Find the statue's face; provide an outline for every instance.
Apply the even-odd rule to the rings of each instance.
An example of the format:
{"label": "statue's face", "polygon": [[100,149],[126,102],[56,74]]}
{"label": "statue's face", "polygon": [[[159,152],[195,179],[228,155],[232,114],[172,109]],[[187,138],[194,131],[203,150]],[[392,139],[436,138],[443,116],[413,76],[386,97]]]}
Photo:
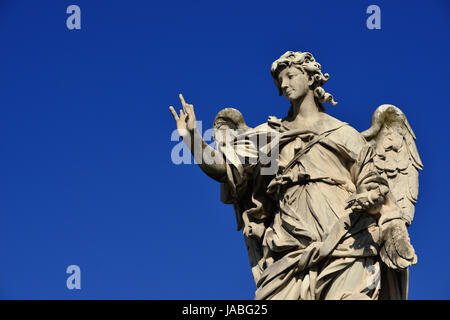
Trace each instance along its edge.
{"label": "statue's face", "polygon": [[305,73],[295,67],[287,67],[280,72],[278,79],[283,95],[292,103],[297,100],[303,98],[307,93],[309,89],[308,83],[308,79]]}

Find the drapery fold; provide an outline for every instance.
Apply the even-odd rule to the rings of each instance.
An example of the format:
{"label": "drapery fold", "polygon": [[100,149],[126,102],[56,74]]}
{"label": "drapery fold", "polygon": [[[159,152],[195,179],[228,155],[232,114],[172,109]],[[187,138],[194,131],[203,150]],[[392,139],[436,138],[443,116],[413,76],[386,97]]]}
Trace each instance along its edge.
{"label": "drapery fold", "polygon": [[[379,248],[381,244],[380,224],[402,217],[402,212],[392,201],[384,203],[377,214],[346,210],[346,201],[370,184],[386,185],[385,181],[377,175],[373,163],[374,152],[361,135],[347,124],[330,117],[322,125],[323,131],[293,129],[278,119],[272,118],[264,125],[246,132],[231,144],[222,145],[220,149],[226,158],[232,160],[227,163],[228,178],[225,185],[238,216],[244,218],[237,222],[243,228],[253,274],[257,288],[254,299],[379,299],[380,283],[371,286],[373,275],[370,270],[380,270]],[[262,154],[266,159],[273,155],[274,150],[279,151],[276,158],[278,170],[272,175],[260,174],[265,165],[259,161]],[[251,225],[260,227],[263,232],[257,236],[250,236],[245,226]],[[399,286],[403,283],[385,280],[387,284]],[[263,144],[258,144],[259,138],[264,135]]]}

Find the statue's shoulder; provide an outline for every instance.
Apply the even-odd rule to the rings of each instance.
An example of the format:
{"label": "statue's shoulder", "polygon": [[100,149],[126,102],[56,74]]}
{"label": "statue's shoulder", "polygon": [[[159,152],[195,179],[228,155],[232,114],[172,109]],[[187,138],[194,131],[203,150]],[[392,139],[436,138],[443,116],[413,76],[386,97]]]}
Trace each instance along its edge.
{"label": "statue's shoulder", "polygon": [[255,127],[253,130],[257,132],[276,132],[281,125],[282,119],[280,119],[274,116],[269,116],[268,119],[268,121],[261,124]]}
{"label": "statue's shoulder", "polygon": [[322,131],[320,132],[331,130],[335,128],[338,130],[340,134],[345,133],[352,135],[362,136],[361,134],[347,123],[340,120],[324,112],[321,114],[320,123],[319,121],[320,126],[318,131]]}
{"label": "statue's shoulder", "polygon": [[325,113],[322,114],[324,121],[322,122],[325,130],[330,129],[337,128],[330,136],[330,138],[339,144],[343,145],[347,148],[356,152],[363,147],[367,143],[365,139],[361,133],[347,123],[337,119]]}

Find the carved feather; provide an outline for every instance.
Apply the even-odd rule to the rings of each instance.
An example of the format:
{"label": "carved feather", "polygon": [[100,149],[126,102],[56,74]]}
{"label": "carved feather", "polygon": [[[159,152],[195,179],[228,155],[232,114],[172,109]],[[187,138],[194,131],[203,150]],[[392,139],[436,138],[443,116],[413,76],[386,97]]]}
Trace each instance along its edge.
{"label": "carved feather", "polygon": [[418,180],[418,173],[423,167],[415,142],[416,138],[403,112],[398,108],[392,105],[385,104],[378,107],[373,115],[371,128],[361,133],[374,148],[376,155],[374,159],[374,163],[378,173],[388,180],[390,188],[398,204],[402,209],[409,222],[413,221],[415,205],[417,198],[419,185]]}
{"label": "carved feather", "polygon": [[[418,178],[418,170],[422,169],[423,165],[420,159],[415,142],[416,138],[403,112],[398,108],[392,105],[380,105],[373,114],[371,128],[361,133],[374,148],[375,152],[374,164],[379,174],[388,180],[390,189],[397,203],[403,212],[406,219],[409,223],[413,220],[419,185]],[[384,242],[380,252],[381,259],[390,269],[404,269],[416,263],[417,257],[411,244],[405,224],[399,220],[393,220],[385,225],[382,229],[383,238]]]}
{"label": "carved feather", "polygon": [[235,130],[240,129],[245,131],[250,129],[246,124],[242,115],[240,111],[236,109],[232,108],[225,108],[218,112],[214,120],[213,124],[213,128],[218,130],[223,129],[230,129]]}
{"label": "carved feather", "polygon": [[229,178],[227,183],[221,185],[221,198],[224,203],[232,203],[234,207],[238,230],[243,230],[244,238],[255,283],[259,280],[262,272],[262,265],[263,257],[262,248],[258,234],[262,232],[263,225],[252,222],[247,213],[247,209],[252,207],[252,201],[251,194],[247,193],[242,197],[237,197],[237,187],[235,179],[240,177],[243,173],[243,168],[235,154],[227,149],[225,144],[230,142],[241,133],[251,129],[246,124],[240,111],[233,108],[225,108],[218,112],[214,120],[213,125],[214,133],[213,137],[217,147],[224,155],[227,160],[233,164],[233,168],[239,173],[235,176],[231,170],[231,166],[227,166],[227,174]]}

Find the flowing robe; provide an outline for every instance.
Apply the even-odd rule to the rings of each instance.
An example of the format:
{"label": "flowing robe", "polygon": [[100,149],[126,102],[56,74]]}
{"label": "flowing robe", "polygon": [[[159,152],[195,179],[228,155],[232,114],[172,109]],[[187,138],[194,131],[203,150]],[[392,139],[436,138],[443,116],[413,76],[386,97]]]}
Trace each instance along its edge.
{"label": "flowing robe", "polygon": [[[227,167],[228,177],[223,189],[223,202],[234,203],[237,214],[239,228],[253,223],[253,235],[244,233],[257,289],[254,299],[361,299],[404,298],[406,294],[405,277],[392,276],[381,263],[378,253],[381,243],[381,226],[389,220],[402,218],[402,213],[394,201],[385,201],[376,215],[365,212],[353,212],[346,208],[346,201],[366,184],[375,183],[373,178],[376,174],[373,163],[374,152],[361,134],[347,124],[327,115],[315,131],[289,127],[285,121],[271,117],[267,123],[246,133],[246,137],[257,136],[270,132],[273,138],[262,145],[245,139],[224,146],[220,149],[228,160]],[[276,148],[279,153],[275,158],[279,167],[275,174],[264,175],[260,159],[262,154],[269,158]]]}

